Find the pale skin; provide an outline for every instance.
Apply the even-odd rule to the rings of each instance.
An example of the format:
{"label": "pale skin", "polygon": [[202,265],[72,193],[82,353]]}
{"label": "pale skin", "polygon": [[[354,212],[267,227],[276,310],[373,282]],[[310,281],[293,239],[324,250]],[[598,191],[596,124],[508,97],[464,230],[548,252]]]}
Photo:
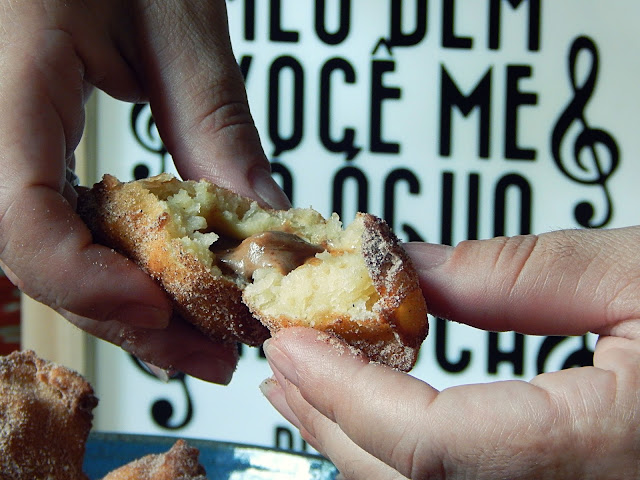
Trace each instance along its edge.
{"label": "pale skin", "polygon": [[302,431],[303,438],[334,462],[346,479],[610,479],[639,478],[640,465],[640,257],[634,250],[640,239],[639,227],[608,231],[561,231],[543,235],[465,242],[454,248],[412,243],[406,246],[416,265],[432,313],[488,330],[513,330],[528,334],[581,335],[591,331],[600,334],[595,352],[594,366],[539,375],[529,382],[515,381],[454,387],[440,392],[412,376],[366,361],[307,329],[283,330],[265,344],[265,351],[275,377],[262,384],[263,392],[280,413]]}
{"label": "pale skin", "polygon": [[[224,0],[198,1],[168,0],[1,0],[0,5],[0,112],[0,236],[0,268],[28,295],[48,305],[86,331],[118,345],[142,359],[163,368],[177,369],[214,382],[228,383],[238,362],[235,346],[214,344],[181,321],[173,321],[170,303],[158,286],[135,266],[111,250],[92,243],[91,236],[75,213],[76,193],[65,179],[66,168],[74,166],[74,151],[83,133],[84,103],[95,86],[124,101],[150,101],[156,124],[183,177],[197,179],[205,177],[264,203],[281,208],[289,203],[269,174],[269,165],[264,155],[248,107],[242,79],[230,47]],[[188,348],[174,348],[177,343]]]}
{"label": "pale skin", "polygon": [[[276,380],[263,384],[265,395],[314,447],[334,461],[346,479],[432,478],[632,478],[640,476],[640,423],[637,413],[640,401],[640,254],[640,228],[598,232],[557,232],[540,236],[463,243],[454,250],[436,245],[412,244],[406,246],[417,268],[431,313],[489,330],[510,330],[535,334],[600,334],[593,367],[540,375],[531,381],[455,387],[439,393],[424,382],[341,351],[316,332],[300,329],[282,331],[264,346]],[[83,130],[84,103],[94,86],[127,102],[149,100],[160,132],[183,178],[207,178],[270,206],[287,207],[287,200],[273,182],[247,104],[241,78],[229,44],[224,0],[169,0],[1,0],[0,9],[0,172],[0,266],[25,293],[54,308],[77,326],[163,368],[171,367],[213,382],[228,383],[237,363],[235,348],[214,343],[173,317],[167,297],[145,274],[112,250],[93,244],[89,233],[75,213],[76,192],[64,178]]]}

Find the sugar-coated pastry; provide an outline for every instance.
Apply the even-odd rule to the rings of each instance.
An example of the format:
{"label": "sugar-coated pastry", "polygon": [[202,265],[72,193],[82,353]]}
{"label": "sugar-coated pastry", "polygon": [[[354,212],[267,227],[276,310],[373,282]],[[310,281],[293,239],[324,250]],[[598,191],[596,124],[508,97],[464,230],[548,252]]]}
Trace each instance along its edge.
{"label": "sugar-coated pastry", "polygon": [[90,189],[81,192],[78,211],[92,232],[96,242],[116,249],[134,261],[158,282],[171,297],[180,315],[216,340],[259,345],[275,330],[290,326],[307,326],[333,334],[373,360],[408,372],[415,363],[418,351],[428,331],[427,310],[415,270],[396,237],[384,221],[370,214],[359,213],[353,222],[344,228],[336,213],[326,219],[313,209],[274,210],[260,207],[256,202],[206,181],[182,181],[167,173],[152,178],[124,183],[108,175]]}
{"label": "sugar-coated pastry", "polygon": [[92,425],[92,411],[97,404],[97,400],[89,383],[77,373],[65,367],[43,360],[30,351],[13,353],[0,359],[0,478],[16,480],[50,479],[59,480],[76,480],[87,479],[82,470],[86,442]]}
{"label": "sugar-coated pastry", "polygon": [[167,452],[159,454],[150,454],[127,464],[112,471],[103,478],[103,480],[207,480],[205,469],[199,462],[199,450],[189,444],[180,438]]}

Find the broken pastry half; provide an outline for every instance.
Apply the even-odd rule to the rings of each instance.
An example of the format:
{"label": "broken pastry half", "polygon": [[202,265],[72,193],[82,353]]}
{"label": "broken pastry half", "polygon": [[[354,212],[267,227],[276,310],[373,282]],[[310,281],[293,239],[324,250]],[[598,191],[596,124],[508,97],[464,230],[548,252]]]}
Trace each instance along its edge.
{"label": "broken pastry half", "polygon": [[134,261],[160,284],[173,300],[180,315],[216,340],[259,346],[271,333],[283,327],[306,326],[333,334],[373,360],[406,371],[414,366],[420,346],[428,332],[427,310],[416,273],[408,257],[386,223],[373,215],[361,213],[345,229],[336,214],[326,219],[313,209],[272,210],[207,181],[182,181],[166,173],[152,178],[123,183],[108,174],[91,189],[81,192],[78,204],[79,213],[94,235],[94,240],[119,251]]}

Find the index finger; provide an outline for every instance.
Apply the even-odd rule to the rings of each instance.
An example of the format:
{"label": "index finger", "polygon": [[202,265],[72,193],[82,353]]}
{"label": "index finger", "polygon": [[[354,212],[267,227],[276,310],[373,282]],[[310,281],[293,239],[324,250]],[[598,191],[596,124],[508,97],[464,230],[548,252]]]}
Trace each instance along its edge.
{"label": "index finger", "polygon": [[557,335],[582,335],[588,332],[604,332],[627,321],[640,317],[640,255],[636,254],[635,247],[640,241],[640,230],[637,226],[613,230],[568,230],[532,235],[463,242],[454,247],[414,243],[404,245],[418,271],[429,309],[432,314],[487,330],[512,331],[528,334]]}
{"label": "index finger", "polygon": [[153,81],[148,82],[151,106],[158,129],[182,176],[191,179],[207,178],[213,182],[273,207],[286,208],[291,205],[270,175],[270,166],[263,151],[249,108],[242,76],[231,48],[227,23],[226,6],[224,0],[170,2],[154,0],[136,13],[144,41],[141,46],[142,76]]}

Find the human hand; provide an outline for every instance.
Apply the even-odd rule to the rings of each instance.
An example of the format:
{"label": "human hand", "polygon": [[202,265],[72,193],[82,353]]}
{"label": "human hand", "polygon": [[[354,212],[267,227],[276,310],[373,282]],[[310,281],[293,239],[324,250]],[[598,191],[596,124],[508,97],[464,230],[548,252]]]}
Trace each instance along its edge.
{"label": "human hand", "polygon": [[1,0],[0,5],[0,58],[3,73],[0,77],[0,172],[0,266],[23,292],[55,309],[84,330],[121,346],[141,359],[165,368],[171,367],[214,382],[228,383],[238,360],[234,346],[216,345],[182,322],[171,320],[171,304],[161,290],[146,274],[112,250],[92,244],[91,234],[75,213],[76,193],[64,174],[74,166],[74,152],[83,132],[85,102],[94,86],[117,98],[130,101],[150,101],[157,127],[183,178],[208,178],[247,196],[275,206],[286,205],[286,200],[269,175],[269,168],[248,109],[243,83],[229,44],[224,0],[133,0],[46,1]]}
{"label": "human hand", "polygon": [[640,474],[640,257],[636,248],[640,243],[640,227],[606,231],[562,231],[542,235],[465,242],[454,248],[423,244],[405,245],[417,268],[431,313],[488,330],[513,330],[527,334],[564,335],[601,334],[594,354],[594,366],[541,374],[529,382],[513,381],[454,387],[440,392],[419,380],[335,348],[336,342],[309,330],[282,330],[264,346],[275,376],[260,386],[271,403],[301,431],[303,438],[333,461],[346,479],[432,478],[463,479],[637,478]]}

